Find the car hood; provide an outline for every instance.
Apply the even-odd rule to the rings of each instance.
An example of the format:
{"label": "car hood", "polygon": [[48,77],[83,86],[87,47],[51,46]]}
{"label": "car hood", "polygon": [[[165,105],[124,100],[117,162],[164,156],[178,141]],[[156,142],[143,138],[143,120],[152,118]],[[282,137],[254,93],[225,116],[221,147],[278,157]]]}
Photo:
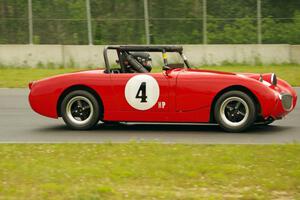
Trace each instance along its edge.
{"label": "car hood", "polygon": [[270,86],[272,81],[271,80],[274,73],[266,73],[262,74],[256,73],[249,73],[231,72],[226,72],[213,70],[201,69],[188,69],[189,72],[200,73],[206,73],[220,75],[236,76],[247,79],[253,79],[268,86]]}
{"label": "car hood", "polygon": [[208,73],[215,74],[226,75],[237,76],[245,78],[249,78],[257,80],[260,80],[261,75],[264,79],[265,80],[269,80],[269,77],[273,74],[271,73],[266,73],[262,74],[256,73],[249,73],[233,72],[226,72],[213,70],[201,69],[188,69],[188,71],[193,72]]}
{"label": "car hood", "polygon": [[236,75],[236,73],[229,72],[225,72],[213,70],[201,69],[187,69],[187,71],[192,72],[198,73],[196,72],[203,73],[210,73],[215,74],[230,75]]}

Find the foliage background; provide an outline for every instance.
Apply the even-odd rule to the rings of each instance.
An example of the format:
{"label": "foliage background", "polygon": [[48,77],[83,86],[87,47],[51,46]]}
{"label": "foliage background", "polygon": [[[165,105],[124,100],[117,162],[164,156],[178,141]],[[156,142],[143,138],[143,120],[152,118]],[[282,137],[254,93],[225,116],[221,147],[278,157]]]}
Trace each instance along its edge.
{"label": "foliage background", "polygon": [[[85,0],[32,0],[33,10],[33,39],[35,44],[88,44],[88,39]],[[202,22],[203,24],[202,13],[203,9],[201,0],[148,0],[149,7],[151,44],[203,44]],[[91,7],[93,38],[93,44],[142,44],[146,43],[144,21],[144,6],[142,0],[90,0]],[[207,35],[209,44],[252,44],[257,42],[257,0],[207,0]],[[262,42],[268,44],[277,43],[300,44],[300,0],[262,0]],[[0,44],[28,44],[28,0],[0,0]]]}

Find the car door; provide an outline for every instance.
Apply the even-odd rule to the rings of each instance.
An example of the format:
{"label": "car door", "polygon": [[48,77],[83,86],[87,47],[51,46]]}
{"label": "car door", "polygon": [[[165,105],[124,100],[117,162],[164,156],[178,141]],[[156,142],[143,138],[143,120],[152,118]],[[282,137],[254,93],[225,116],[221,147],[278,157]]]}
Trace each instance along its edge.
{"label": "car door", "polygon": [[209,120],[210,112],[210,107],[213,96],[212,88],[214,87],[214,83],[213,78],[210,73],[203,72],[199,72],[195,70],[182,70],[178,75],[176,85],[176,109],[175,107],[176,112],[180,118],[180,121],[193,122],[206,122]]}
{"label": "car door", "polygon": [[161,73],[129,73],[111,74],[111,81],[113,85],[113,91],[115,106],[114,111],[120,116],[116,117],[121,121],[165,121],[168,119],[169,103],[169,77],[164,74],[165,73],[159,72]]}

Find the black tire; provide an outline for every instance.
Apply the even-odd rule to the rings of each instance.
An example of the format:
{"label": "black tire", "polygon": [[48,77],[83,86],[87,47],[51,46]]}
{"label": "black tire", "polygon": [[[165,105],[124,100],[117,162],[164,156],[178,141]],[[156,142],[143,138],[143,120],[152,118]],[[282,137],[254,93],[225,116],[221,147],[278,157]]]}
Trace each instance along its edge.
{"label": "black tire", "polygon": [[84,90],[75,90],[66,95],[63,100],[60,107],[61,115],[66,125],[72,129],[79,130],[87,130],[92,128],[95,127],[99,120],[101,111],[100,112],[100,107],[95,97],[90,93]]}
{"label": "black tire", "polygon": [[243,92],[239,91],[229,91],[220,96],[216,102],[214,109],[214,115],[217,122],[224,131],[231,132],[241,132],[245,130],[254,124],[257,114],[254,100],[250,96]]}

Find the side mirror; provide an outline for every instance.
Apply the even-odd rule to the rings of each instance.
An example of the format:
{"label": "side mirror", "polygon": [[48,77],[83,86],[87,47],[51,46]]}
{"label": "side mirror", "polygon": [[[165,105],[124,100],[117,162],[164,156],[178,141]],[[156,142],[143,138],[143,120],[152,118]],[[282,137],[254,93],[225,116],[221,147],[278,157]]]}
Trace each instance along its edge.
{"label": "side mirror", "polygon": [[173,69],[178,68],[184,68],[184,64],[182,63],[176,63],[172,64],[168,64],[168,67]]}
{"label": "side mirror", "polygon": [[169,72],[171,68],[170,68],[167,66],[163,66],[163,69],[162,67],[164,75],[167,76],[169,75]]}
{"label": "side mirror", "polygon": [[168,69],[172,69],[171,68],[167,66],[163,66],[162,70],[163,69],[165,71],[170,70]]}

